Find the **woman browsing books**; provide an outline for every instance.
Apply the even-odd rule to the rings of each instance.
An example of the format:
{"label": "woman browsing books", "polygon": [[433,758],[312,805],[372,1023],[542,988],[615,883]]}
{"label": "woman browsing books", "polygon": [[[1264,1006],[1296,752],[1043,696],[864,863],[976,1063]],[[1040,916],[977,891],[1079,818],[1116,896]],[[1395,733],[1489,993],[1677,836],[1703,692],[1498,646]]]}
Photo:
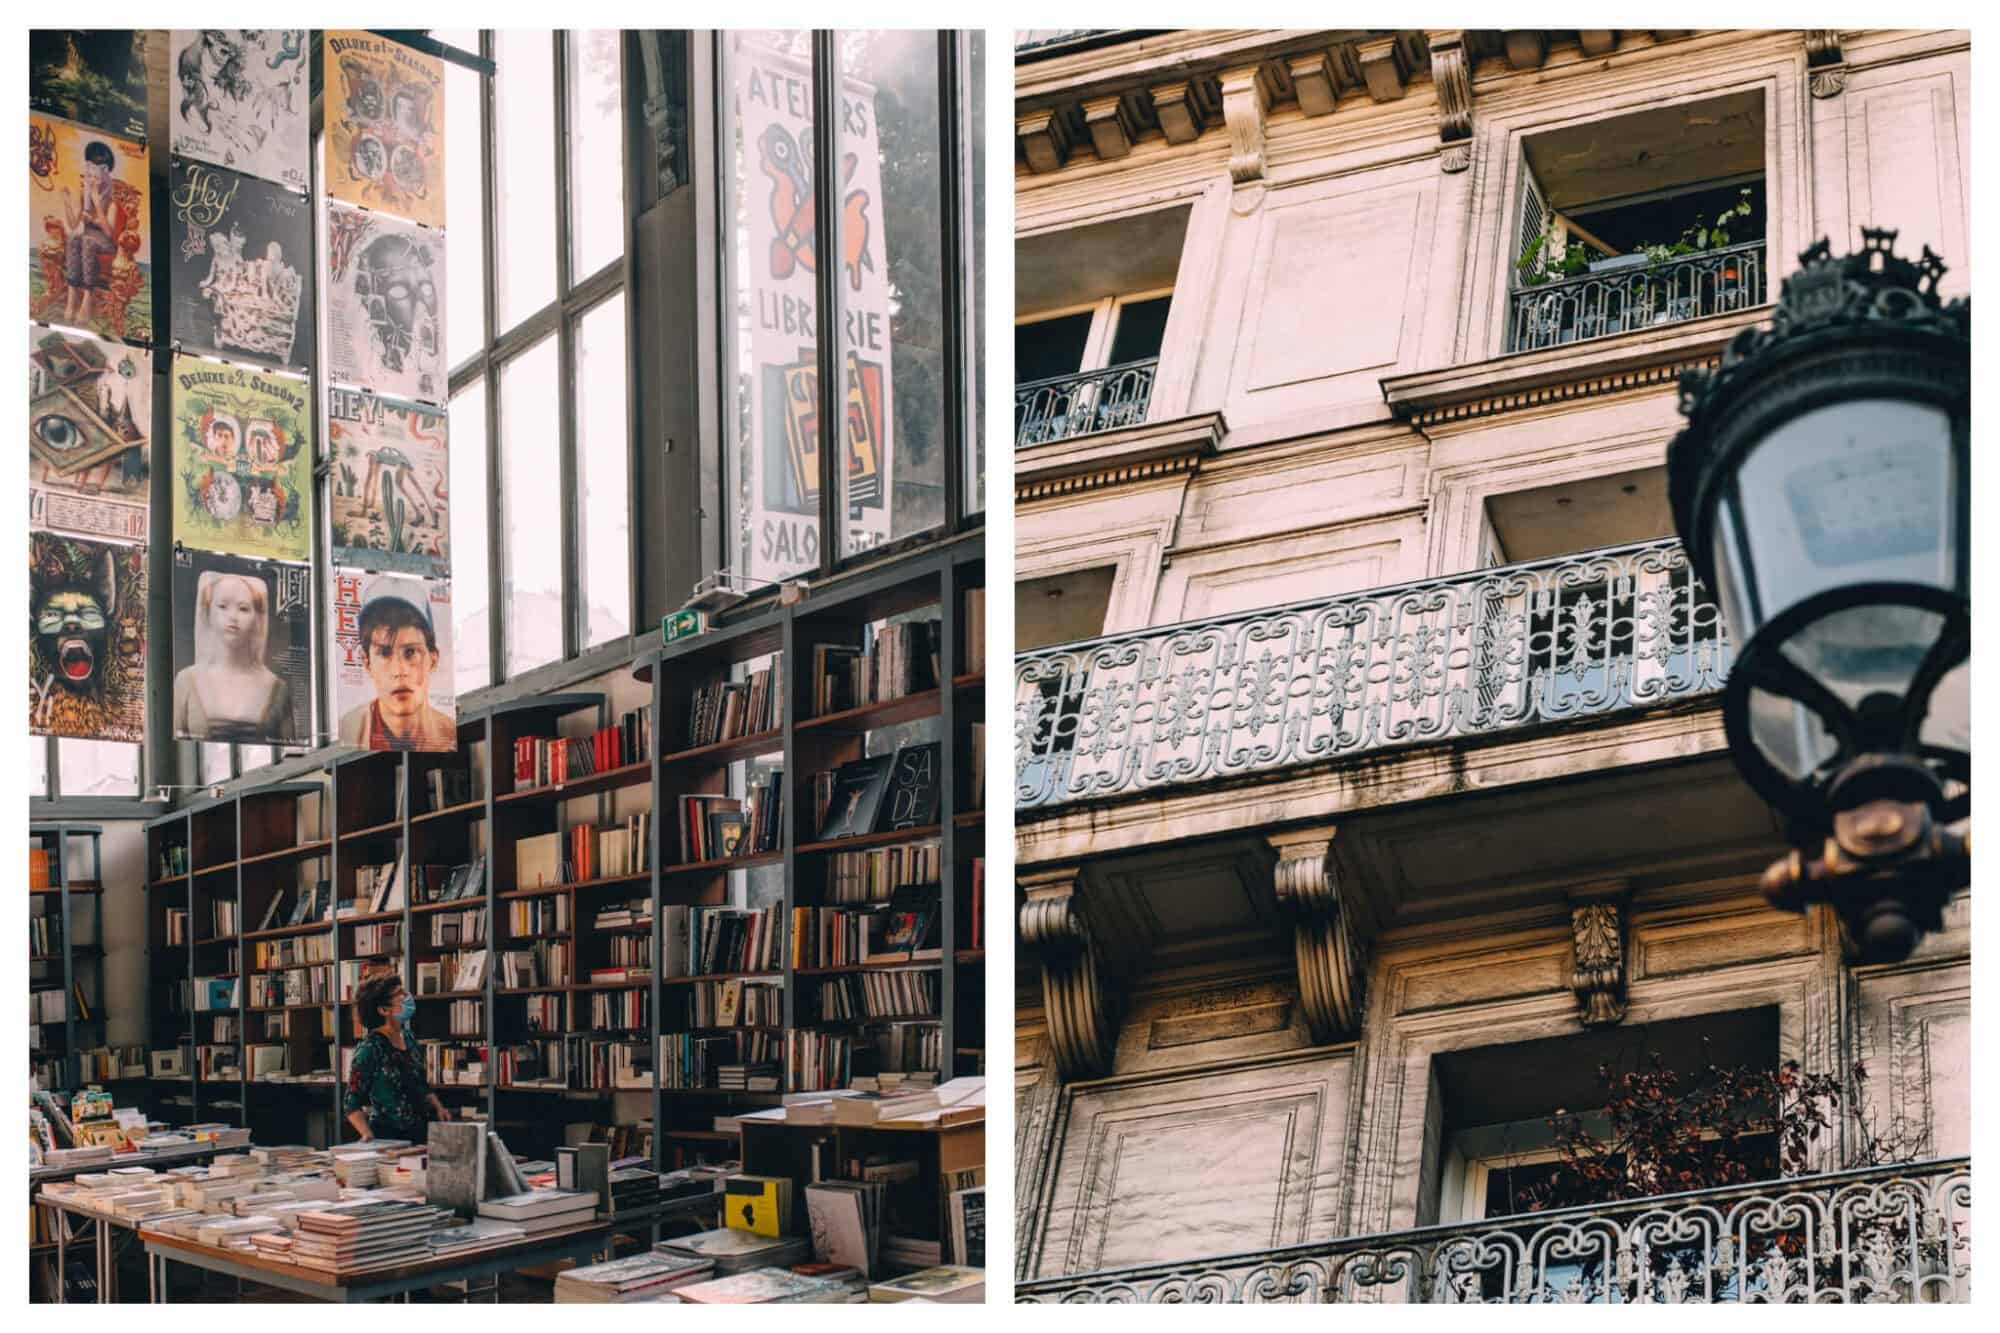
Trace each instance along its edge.
{"label": "woman browsing books", "polygon": [[407,1032],[407,1025],[414,1017],[415,1003],[397,974],[390,973],[367,980],[358,991],[356,1006],[363,1024],[370,1030],[355,1050],[343,1106],[348,1119],[363,1140],[394,1139],[425,1143],[430,1120],[450,1120],[450,1112],[429,1089],[421,1058]]}

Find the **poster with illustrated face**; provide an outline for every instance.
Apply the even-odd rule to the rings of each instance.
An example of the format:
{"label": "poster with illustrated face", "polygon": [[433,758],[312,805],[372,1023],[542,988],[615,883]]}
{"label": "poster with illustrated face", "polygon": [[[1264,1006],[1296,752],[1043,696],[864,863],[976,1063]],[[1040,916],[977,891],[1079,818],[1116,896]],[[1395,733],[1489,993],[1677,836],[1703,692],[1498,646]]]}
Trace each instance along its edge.
{"label": "poster with illustrated face", "polygon": [[[818,374],[813,309],[817,305],[810,64],[768,48],[750,34],[734,34],[729,68],[749,167],[746,287],[752,304],[750,438],[741,452],[744,523],[737,532],[738,567],[757,580],[777,580],[819,562]],[[851,555],[884,543],[890,536],[893,448],[890,299],[873,89],[850,79],[842,85],[839,280],[843,300],[838,365],[843,378],[846,513],[841,523],[843,554]]]}
{"label": "poster with illustrated face", "polygon": [[143,344],[153,338],[149,198],[146,145],[48,116],[31,115],[29,156],[30,258],[30,318]]}
{"label": "poster with illustrated face", "polygon": [[173,664],[172,727],[175,738],[199,741],[296,745],[308,743],[312,689],[311,626],[311,566],[249,559],[181,546],[173,554]]}
{"label": "poster with illustrated face", "polygon": [[452,619],[449,581],[337,568],[333,570],[332,636],[338,744],[357,749],[451,751],[457,748],[451,652]]}
{"label": "poster with illustrated face", "polygon": [[391,213],[433,228],[445,228],[443,63],[381,36],[356,31],[330,31],[324,34],[326,188],[331,199]]}
{"label": "poster with illustrated face", "polygon": [[313,336],[313,307],[308,282],[312,219],[308,198],[261,180],[201,162],[176,159],[169,178],[169,230],[167,264],[171,289],[170,336],[183,351],[209,351],[217,356],[303,371],[310,366]]}
{"label": "poster with illustrated face", "polygon": [[144,542],[149,528],[152,385],[149,353],[126,345],[31,325],[28,375],[29,527],[125,542]]}
{"label": "poster with illustrated face", "polygon": [[170,148],[174,155],[236,170],[301,192],[308,188],[309,107],[307,31],[302,29],[264,30],[174,30],[170,42]]}
{"label": "poster with illustrated face", "polygon": [[310,409],[307,380],[179,354],[172,365],[173,540],[183,545],[259,558],[309,561],[311,476]]}
{"label": "poster with illustrated face", "polygon": [[327,390],[327,422],[333,562],[370,570],[444,578],[450,577],[447,418],[443,412],[338,387]]}
{"label": "poster with illustrated face", "polygon": [[329,204],[327,211],[327,371],[333,382],[369,388],[379,394],[444,406],[447,370],[444,361],[445,259],[443,235],[371,212]]}
{"label": "poster with illustrated face", "polygon": [[146,65],[148,30],[109,30],[29,29],[29,108],[131,139],[142,140],[148,138]]}
{"label": "poster with illustrated face", "polygon": [[30,534],[29,628],[30,632],[30,730],[33,734],[134,743],[144,740],[147,601],[146,548],[36,532]]}

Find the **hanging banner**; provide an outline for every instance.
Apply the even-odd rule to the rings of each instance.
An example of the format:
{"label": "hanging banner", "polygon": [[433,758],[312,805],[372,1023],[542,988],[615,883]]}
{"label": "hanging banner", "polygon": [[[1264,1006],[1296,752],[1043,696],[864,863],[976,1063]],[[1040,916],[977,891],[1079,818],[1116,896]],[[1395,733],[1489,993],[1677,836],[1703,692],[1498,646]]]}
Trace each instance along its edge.
{"label": "hanging banner", "polygon": [[29,28],[29,108],[132,139],[148,138],[147,30],[77,30]]}
{"label": "hanging banner", "polygon": [[[741,39],[730,62],[746,161],[747,270],[740,275],[751,296],[751,421],[744,461],[745,518],[738,565],[753,580],[776,580],[819,563],[815,247],[810,64]],[[893,455],[889,290],[881,218],[881,177],[872,88],[849,80],[841,92],[839,282],[843,294],[837,362],[844,381],[845,421],[834,437],[844,441],[846,477],[843,554],[851,555],[885,542],[890,534]]]}
{"label": "hanging banner", "polygon": [[310,560],[310,511],[312,452],[309,441],[310,413],[307,381],[181,354],[174,358],[172,386],[173,470],[173,539],[180,544],[253,557],[303,562]]}
{"label": "hanging banner", "polygon": [[263,30],[174,30],[171,37],[170,148],[174,155],[236,170],[300,192],[308,188],[309,107],[307,29]]}
{"label": "hanging banner", "polygon": [[150,510],[150,432],[152,421],[152,379],[147,352],[120,344],[31,325],[28,373],[29,526],[124,542],[143,542],[148,534]]}
{"label": "hanging banner", "polygon": [[174,615],[172,728],[174,737],[198,741],[298,745],[307,743],[311,692],[311,567],[255,560],[184,547],[174,551],[172,602]]}
{"label": "hanging banner", "polygon": [[169,179],[169,244],[166,258],[171,290],[170,338],[181,349],[303,371],[311,366],[313,311],[308,282],[312,218],[308,199],[265,181],[202,162],[175,159]]}
{"label": "hanging banner", "polygon": [[37,532],[30,534],[30,730],[33,734],[134,743],[144,740],[147,602],[146,547],[139,545],[119,545]]}
{"label": "hanging banner", "polygon": [[330,388],[326,396],[333,562],[340,565],[448,579],[450,575],[447,420],[442,412],[349,389]]}
{"label": "hanging banner", "polygon": [[150,219],[146,145],[48,116],[31,115],[29,160],[30,252],[30,317],[144,344],[152,340]]}
{"label": "hanging banner", "polygon": [[385,395],[444,406],[446,399],[443,320],[446,272],[443,234],[358,209],[329,204],[327,211],[326,372],[335,383],[366,387]]}
{"label": "hanging banner", "polygon": [[324,37],[325,168],[328,194],[334,200],[389,212],[436,229],[445,227],[443,63],[383,37],[356,31],[329,31]]}
{"label": "hanging banner", "polygon": [[451,751],[457,748],[451,651],[452,620],[449,581],[337,568],[333,572],[332,628],[338,744],[361,749]]}

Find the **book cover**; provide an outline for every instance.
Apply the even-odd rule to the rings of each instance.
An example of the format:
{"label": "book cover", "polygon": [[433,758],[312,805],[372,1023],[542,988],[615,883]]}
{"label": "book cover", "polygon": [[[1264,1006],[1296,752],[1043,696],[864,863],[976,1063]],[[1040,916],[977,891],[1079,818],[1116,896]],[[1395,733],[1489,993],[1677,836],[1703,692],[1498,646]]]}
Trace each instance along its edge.
{"label": "book cover", "polygon": [[895,756],[879,755],[841,765],[833,776],[833,786],[826,814],[816,839],[824,841],[864,834],[874,831],[893,772]]}
{"label": "book cover", "polygon": [[725,1180],[724,1212],[726,1227],[776,1239],[782,1234],[781,1194],[789,1195],[789,1181],[771,1177],[738,1175]]}
{"label": "book cover", "polygon": [[937,823],[940,795],[939,771],[941,747],[937,741],[900,747],[896,753],[881,817],[881,829],[889,830],[923,827]]}

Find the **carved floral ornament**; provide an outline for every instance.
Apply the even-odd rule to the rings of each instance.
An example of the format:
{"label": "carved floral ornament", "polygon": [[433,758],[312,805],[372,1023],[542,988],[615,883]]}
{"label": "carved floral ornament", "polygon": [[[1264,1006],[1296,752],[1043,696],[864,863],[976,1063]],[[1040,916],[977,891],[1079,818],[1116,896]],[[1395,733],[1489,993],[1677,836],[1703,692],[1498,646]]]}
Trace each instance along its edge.
{"label": "carved floral ornament", "polygon": [[1571,919],[1574,954],[1572,986],[1578,1000],[1580,1020],[1585,1027],[1609,1026],[1621,1022],[1625,1014],[1626,966],[1624,942],[1624,912],[1620,900],[1610,896],[1592,896],[1572,900]]}

